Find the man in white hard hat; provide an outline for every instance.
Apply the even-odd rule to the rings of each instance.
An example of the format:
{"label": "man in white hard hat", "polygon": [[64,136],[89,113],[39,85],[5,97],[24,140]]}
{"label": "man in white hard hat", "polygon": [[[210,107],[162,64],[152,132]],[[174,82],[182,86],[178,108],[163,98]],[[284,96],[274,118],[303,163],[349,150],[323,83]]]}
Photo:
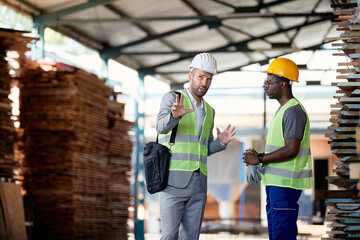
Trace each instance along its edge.
{"label": "man in white hard hat", "polygon": [[225,149],[227,144],[234,139],[235,129],[229,124],[226,129],[222,132],[217,127],[217,139],[214,141],[212,132],[213,128],[215,112],[213,108],[203,99],[211,84],[213,76],[217,71],[217,64],[215,59],[210,53],[201,53],[196,55],[189,66],[190,70],[188,74],[189,83],[189,87],[180,92],[181,97],[173,92],[167,93],[163,96],[157,120],[156,129],[159,134],[159,142],[164,145],[169,147],[168,140],[174,127],[178,124],[178,127],[174,145],[171,146],[170,151],[172,155],[170,163],[168,185],[163,191],[159,192],[160,204],[161,226],[161,239],[175,240],[178,239],[198,239],[200,234],[200,230],[204,212],[207,195],[207,156]]}

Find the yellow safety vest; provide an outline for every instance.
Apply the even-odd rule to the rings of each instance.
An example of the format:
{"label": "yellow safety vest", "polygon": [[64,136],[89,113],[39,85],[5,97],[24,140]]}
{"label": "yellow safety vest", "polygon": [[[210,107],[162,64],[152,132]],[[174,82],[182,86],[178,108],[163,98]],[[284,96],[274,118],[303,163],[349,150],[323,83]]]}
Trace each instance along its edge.
{"label": "yellow safety vest", "polygon": [[[200,168],[200,171],[207,176],[207,166],[208,146],[210,133],[213,122],[213,110],[210,105],[206,103],[204,99],[202,99],[204,103],[205,116],[203,122],[201,136],[198,136],[197,125],[197,121],[195,112],[188,113],[182,117],[178,124],[178,128],[174,145],[170,147],[168,143],[169,142],[172,130],[166,134],[159,134],[159,142],[169,148],[172,155],[169,170],[172,171],[194,171]],[[184,109],[194,109],[189,98],[185,93],[181,92],[183,96],[183,101]]]}
{"label": "yellow safety vest", "polygon": [[289,108],[297,105],[301,106],[307,117],[307,120],[303,135],[303,138],[301,142],[299,151],[296,157],[283,162],[265,164],[265,173],[263,177],[263,184],[266,186],[274,186],[287,187],[300,190],[312,188],[313,184],[312,169],[312,163],[310,147],[310,129],[308,116],[304,108],[296,98],[290,100],[282,107],[280,109],[271,121],[268,132],[265,150],[265,153],[269,153],[285,146],[285,142],[283,134],[282,122],[285,111]]}

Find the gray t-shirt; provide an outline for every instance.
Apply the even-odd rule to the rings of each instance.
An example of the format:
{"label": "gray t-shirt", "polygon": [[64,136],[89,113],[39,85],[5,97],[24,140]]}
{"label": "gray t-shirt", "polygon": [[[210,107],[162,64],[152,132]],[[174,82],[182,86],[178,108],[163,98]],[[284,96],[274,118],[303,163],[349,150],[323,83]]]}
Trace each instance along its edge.
{"label": "gray t-shirt", "polygon": [[304,130],[307,122],[307,118],[306,114],[301,107],[301,106],[297,105],[295,106],[289,107],[285,112],[283,118],[283,131],[284,139],[302,139],[303,137]]}

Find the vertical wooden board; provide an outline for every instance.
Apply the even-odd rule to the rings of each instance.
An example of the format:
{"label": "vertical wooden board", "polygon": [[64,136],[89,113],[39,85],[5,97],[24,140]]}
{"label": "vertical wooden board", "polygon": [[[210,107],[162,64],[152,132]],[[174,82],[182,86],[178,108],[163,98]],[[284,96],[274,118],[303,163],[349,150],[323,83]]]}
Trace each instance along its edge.
{"label": "vertical wooden board", "polygon": [[359,126],[356,130],[355,139],[356,137],[356,143],[357,155],[360,155],[360,130]]}
{"label": "vertical wooden board", "polygon": [[349,167],[350,173],[350,179],[359,179],[360,169],[360,163],[350,163]]}
{"label": "vertical wooden board", "polygon": [[9,239],[14,240],[26,240],[27,238],[26,232],[25,219],[23,203],[22,199],[20,186],[14,183],[0,182],[0,195],[4,210],[6,223],[7,225],[9,235]]}

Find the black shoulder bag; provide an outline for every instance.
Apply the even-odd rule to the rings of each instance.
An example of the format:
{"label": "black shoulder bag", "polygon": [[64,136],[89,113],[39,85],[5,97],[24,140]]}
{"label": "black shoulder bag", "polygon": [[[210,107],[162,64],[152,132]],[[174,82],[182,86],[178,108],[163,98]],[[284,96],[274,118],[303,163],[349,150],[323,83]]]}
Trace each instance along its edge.
{"label": "black shoulder bag", "polygon": [[[170,163],[171,155],[169,148],[159,143],[158,142],[158,134],[155,142],[150,142],[145,145],[143,157],[144,165],[145,176],[147,191],[151,194],[161,191],[166,188],[168,182],[169,168]],[[169,143],[171,147],[174,144],[178,126],[178,123],[172,130],[172,131]],[[176,92],[178,94],[182,94],[177,92]]]}

